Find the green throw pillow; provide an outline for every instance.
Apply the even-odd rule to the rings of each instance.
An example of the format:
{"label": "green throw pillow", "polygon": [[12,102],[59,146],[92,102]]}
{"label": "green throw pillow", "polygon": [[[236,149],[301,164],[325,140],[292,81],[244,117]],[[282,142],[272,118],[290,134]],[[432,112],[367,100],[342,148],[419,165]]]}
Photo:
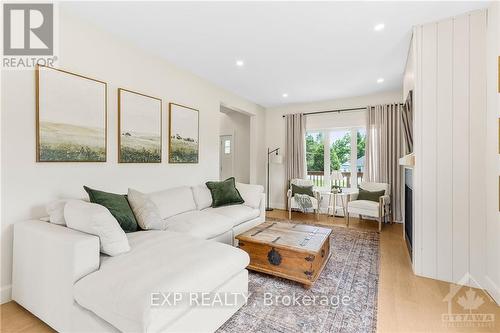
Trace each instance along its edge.
{"label": "green throw pillow", "polygon": [[370,201],[379,202],[379,198],[385,194],[385,190],[377,191],[368,191],[363,189],[358,186],[358,195],[357,200],[365,200]]}
{"label": "green throw pillow", "polygon": [[231,177],[223,181],[216,182],[214,181],[210,182],[206,182],[206,185],[210,191],[212,196],[212,207],[218,207],[227,205],[240,204],[245,203],[239,192],[235,186],[235,178]]}
{"label": "green throw pillow", "polygon": [[314,197],[313,188],[313,186],[301,186],[293,184],[292,185],[292,196],[294,196],[296,194],[304,194],[309,196]]}
{"label": "green throw pillow", "polygon": [[86,186],[84,186],[85,191],[88,193],[90,201],[93,203],[99,204],[107,208],[116,219],[120,225],[122,229],[126,232],[134,232],[138,230],[138,225],[132,210],[128,202],[126,195],[115,194],[92,189]]}

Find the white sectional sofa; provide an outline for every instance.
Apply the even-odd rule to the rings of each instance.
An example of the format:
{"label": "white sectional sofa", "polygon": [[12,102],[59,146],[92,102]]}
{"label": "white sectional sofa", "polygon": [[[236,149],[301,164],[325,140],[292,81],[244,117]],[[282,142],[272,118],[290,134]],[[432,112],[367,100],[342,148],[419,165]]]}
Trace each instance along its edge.
{"label": "white sectional sofa", "polygon": [[151,306],[151,293],[191,292],[210,293],[248,293],[248,273],[246,269],[250,259],[245,252],[228,244],[234,244],[234,236],[264,221],[264,197],[262,186],[238,184],[237,186],[246,204],[211,208],[211,195],[204,186],[177,188],[154,193],[150,197],[157,205],[162,216],[165,230],[140,231],[127,234],[131,250],[126,253],[112,257],[101,254],[98,237],[55,224],[36,220],[22,222],[14,224],[14,246],[12,298],[59,332],[213,332],[236,312],[244,303],[244,299],[238,297],[238,302],[230,306],[204,307],[184,304],[158,307]]}

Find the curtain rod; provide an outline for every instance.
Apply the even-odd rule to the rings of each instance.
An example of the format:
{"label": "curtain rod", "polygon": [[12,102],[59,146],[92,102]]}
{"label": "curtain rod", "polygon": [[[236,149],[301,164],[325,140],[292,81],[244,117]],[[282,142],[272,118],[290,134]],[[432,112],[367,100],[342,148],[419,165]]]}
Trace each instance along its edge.
{"label": "curtain rod", "polygon": [[[368,108],[364,107],[360,107],[356,108],[353,108],[339,109],[323,111],[312,112],[302,113],[305,115],[312,115],[319,114],[340,112],[351,111],[365,110]],[[284,118],[285,116],[286,115],[281,116]]]}
{"label": "curtain rod", "polygon": [[[366,107],[357,107],[359,108],[354,108],[338,109],[323,111],[312,112],[302,113],[305,115],[312,115],[328,113],[332,113],[339,112],[337,113],[348,111],[358,111],[365,110],[368,108]],[[403,105],[403,103],[394,103],[396,104]],[[281,117],[285,118],[285,114]]]}

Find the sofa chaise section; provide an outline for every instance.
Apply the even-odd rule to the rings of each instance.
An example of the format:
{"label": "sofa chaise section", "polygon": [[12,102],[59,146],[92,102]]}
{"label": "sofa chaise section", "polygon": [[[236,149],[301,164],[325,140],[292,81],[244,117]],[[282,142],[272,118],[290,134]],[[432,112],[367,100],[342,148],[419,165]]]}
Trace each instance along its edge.
{"label": "sofa chaise section", "polygon": [[249,262],[248,255],[242,250],[217,242],[210,242],[200,239],[196,239],[185,234],[172,232],[145,231],[128,234],[131,251],[116,257],[105,257],[99,270],[84,277],[76,283],[74,291],[76,302],[112,324],[122,332],[162,332],[168,329],[169,325],[190,310],[188,302],[190,295],[184,294],[183,301],[176,305],[151,306],[151,296],[153,292],[159,298],[170,293],[213,293],[222,285],[244,271]]}
{"label": "sofa chaise section", "polygon": [[153,332],[157,331],[194,332],[213,332],[244,304],[228,307],[157,309],[147,308],[147,299],[151,292],[176,291],[221,291],[233,293],[246,293],[248,286],[248,274],[245,268],[248,263],[248,257],[243,251],[225,244],[196,238],[186,234],[167,231],[144,231],[128,234],[131,252],[116,257],[100,256],[98,237],[42,221],[27,221],[14,224],[13,299],[59,332]]}

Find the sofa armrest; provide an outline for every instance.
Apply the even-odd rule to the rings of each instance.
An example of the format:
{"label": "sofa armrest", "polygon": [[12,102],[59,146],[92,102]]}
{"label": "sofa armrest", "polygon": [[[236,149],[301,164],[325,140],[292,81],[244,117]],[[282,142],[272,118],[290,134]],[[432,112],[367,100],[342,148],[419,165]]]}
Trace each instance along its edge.
{"label": "sofa armrest", "polygon": [[70,312],[74,301],[73,292],[73,284],[81,278],[99,269],[100,258],[99,237],[87,234],[62,226],[35,220],[33,221],[14,223],[13,257],[12,298],[58,331],[66,329],[72,325],[68,322],[71,317]]}

